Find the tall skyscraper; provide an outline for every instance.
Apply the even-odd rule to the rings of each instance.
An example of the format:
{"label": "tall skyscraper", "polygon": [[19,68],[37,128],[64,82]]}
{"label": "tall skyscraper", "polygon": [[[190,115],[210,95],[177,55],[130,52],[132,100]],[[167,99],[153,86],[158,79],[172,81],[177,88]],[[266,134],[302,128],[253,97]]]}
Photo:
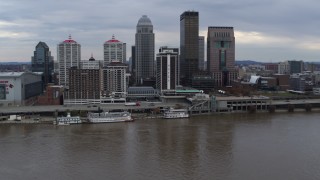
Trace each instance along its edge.
{"label": "tall skyscraper", "polygon": [[192,75],[198,72],[199,62],[199,13],[194,11],[187,11],[183,13],[182,13],[180,17],[180,54],[181,52],[180,59],[180,64],[181,62],[180,71],[180,75],[182,83],[182,85],[187,85],[187,86],[191,85],[191,81]]}
{"label": "tall skyscraper", "polygon": [[65,86],[67,89],[69,86],[69,68],[74,67],[80,67],[81,51],[81,45],[79,44],[71,38],[71,34],[68,40],[66,40],[62,42],[57,45],[57,57],[59,64],[59,85]]}
{"label": "tall skyscraper", "polygon": [[230,83],[238,77],[238,73],[235,69],[235,40],[233,27],[209,27],[208,30],[207,43],[208,41],[207,48],[207,68],[210,73],[214,76],[215,84],[217,86],[227,86],[232,84]]}
{"label": "tall skyscraper", "polygon": [[125,63],[126,61],[126,43],[124,43],[116,39],[115,39],[114,35],[113,35],[111,40],[106,41],[104,44],[104,67],[105,67],[110,63],[113,61],[117,61]]}
{"label": "tall skyscraper", "polygon": [[157,65],[156,76],[156,88],[161,91],[172,90],[176,89],[177,84],[178,86],[179,80],[179,70],[178,66],[179,62],[179,49],[177,48],[169,48],[164,46],[159,49],[159,53],[157,55],[156,61]]}
{"label": "tall skyscraper", "polygon": [[32,56],[31,60],[32,72],[43,72],[43,83],[45,87],[47,84],[52,82],[52,74],[54,69],[53,56],[51,56],[51,51],[50,53],[49,48],[45,42],[41,42],[41,41],[35,46],[34,56]]}
{"label": "tall skyscraper", "polygon": [[136,85],[143,84],[144,79],[150,79],[154,77],[155,76],[154,72],[155,72],[154,68],[155,60],[155,49],[154,51],[155,43],[155,36],[153,32],[153,26],[151,20],[145,15],[143,15],[139,20],[136,28],[135,43],[135,70],[136,68],[135,77]]}
{"label": "tall skyscraper", "polygon": [[205,71],[206,70],[205,66],[206,68],[205,63],[205,54],[204,47],[205,49],[204,45],[205,46],[204,40],[204,36],[199,36],[199,70]]}

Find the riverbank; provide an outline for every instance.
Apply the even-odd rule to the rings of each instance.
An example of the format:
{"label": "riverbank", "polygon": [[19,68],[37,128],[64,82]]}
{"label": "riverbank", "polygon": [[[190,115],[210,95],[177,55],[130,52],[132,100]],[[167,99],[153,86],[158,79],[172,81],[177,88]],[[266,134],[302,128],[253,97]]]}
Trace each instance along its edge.
{"label": "riverbank", "polygon": [[[292,111],[294,112],[289,112],[288,109],[276,109],[275,112],[263,111],[256,111],[251,113],[247,111],[243,111],[223,112],[218,112],[202,114],[192,114],[191,119],[192,117],[205,116],[215,116],[224,115],[231,114],[229,115],[242,114],[256,114],[254,113],[261,114],[274,114],[293,113],[291,114],[298,113],[304,113],[302,112],[309,113],[318,113],[320,112],[320,108],[312,108],[312,110],[308,112],[304,109],[300,108],[297,108]],[[19,121],[15,121],[9,120],[0,121],[0,125],[3,124],[53,124],[53,121],[55,121],[55,117],[49,116],[42,116],[37,118],[33,118],[23,119]],[[150,119],[162,119],[164,115],[160,114],[142,113],[132,113],[132,116],[134,120]],[[81,117],[82,122],[86,122],[86,117]]]}

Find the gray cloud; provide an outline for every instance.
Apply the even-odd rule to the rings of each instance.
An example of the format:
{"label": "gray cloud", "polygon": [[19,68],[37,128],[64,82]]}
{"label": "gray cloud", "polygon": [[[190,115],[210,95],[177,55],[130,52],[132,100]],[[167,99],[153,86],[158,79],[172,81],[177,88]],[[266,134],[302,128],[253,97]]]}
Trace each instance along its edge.
{"label": "gray cloud", "polygon": [[317,8],[320,2],[313,0],[298,1],[294,0],[240,0],[236,1],[230,0],[178,0],[174,1],[160,0],[147,1],[111,0],[107,1],[103,0],[57,0],[53,1],[45,0],[27,0],[23,1],[13,0],[8,1],[0,0],[1,5],[0,16],[0,45],[5,48],[0,48],[0,61],[13,61],[20,60],[29,61],[35,46],[39,41],[45,41],[49,46],[54,56],[56,56],[56,45],[72,34],[73,38],[82,45],[82,58],[87,60],[93,52],[97,60],[102,58],[102,44],[114,34],[120,40],[127,43],[128,58],[131,54],[130,46],[134,44],[135,29],[138,19],[145,14],[149,16],[153,24],[156,35],[156,46],[167,45],[179,47],[179,15],[186,10],[194,10],[200,13],[200,33],[206,36],[207,26],[233,26],[238,33],[236,39],[236,59],[254,59],[264,61],[276,61],[288,59],[301,59],[314,61],[319,59],[320,52],[319,41],[320,32],[318,31],[320,14]]}

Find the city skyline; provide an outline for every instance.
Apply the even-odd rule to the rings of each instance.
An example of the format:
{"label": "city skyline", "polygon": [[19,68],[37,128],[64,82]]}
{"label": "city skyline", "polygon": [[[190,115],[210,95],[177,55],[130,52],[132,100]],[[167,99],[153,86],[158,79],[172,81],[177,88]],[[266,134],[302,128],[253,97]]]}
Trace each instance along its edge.
{"label": "city skyline", "polygon": [[[0,53],[0,62],[29,61],[35,47],[40,40],[47,43],[56,62],[56,46],[71,34],[74,40],[82,45],[82,59],[89,59],[92,52],[95,59],[103,60],[103,51],[102,46],[113,34],[130,48],[134,43],[134,38],[137,21],[142,15],[148,15],[154,24],[155,42],[155,50],[161,46],[178,47],[180,42],[179,25],[180,14],[188,10],[193,10],[199,12],[199,36],[207,36],[207,30],[209,26],[231,26],[235,28],[236,48],[236,60],[248,59],[266,62],[274,62],[294,59],[308,61],[320,61],[320,48],[318,26],[317,18],[320,14],[317,9],[320,2],[309,0],[303,2],[282,0],[261,1],[243,0],[235,2],[229,0],[212,2],[207,0],[195,1],[177,1],[173,2],[159,1],[146,2],[138,1],[133,4],[128,1],[114,1],[106,3],[100,0],[90,1],[85,0],[75,1],[60,1],[22,2],[14,0],[8,2],[1,0],[2,8],[0,12],[0,42],[1,46]],[[128,48],[127,53],[127,59],[132,55]],[[33,11],[36,6],[37,11]]]}

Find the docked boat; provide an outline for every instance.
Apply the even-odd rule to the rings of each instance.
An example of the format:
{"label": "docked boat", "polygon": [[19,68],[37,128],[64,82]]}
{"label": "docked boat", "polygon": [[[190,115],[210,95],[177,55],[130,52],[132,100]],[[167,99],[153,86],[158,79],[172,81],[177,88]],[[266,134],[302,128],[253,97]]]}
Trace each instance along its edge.
{"label": "docked boat", "polygon": [[57,117],[55,122],[54,123],[54,124],[59,125],[67,125],[74,124],[78,124],[82,123],[82,122],[79,116],[74,116],[72,117],[69,112],[66,117]]}
{"label": "docked boat", "polygon": [[131,118],[131,113],[127,112],[128,111],[124,111],[122,112],[110,112],[92,113],[88,113],[88,121],[91,123],[105,123],[118,122],[122,122],[133,121],[132,116]]}
{"label": "docked boat", "polygon": [[186,109],[173,109],[172,108],[168,109],[168,110],[164,112],[164,116],[163,117],[167,119],[183,118],[188,118],[189,116],[188,110]]}

